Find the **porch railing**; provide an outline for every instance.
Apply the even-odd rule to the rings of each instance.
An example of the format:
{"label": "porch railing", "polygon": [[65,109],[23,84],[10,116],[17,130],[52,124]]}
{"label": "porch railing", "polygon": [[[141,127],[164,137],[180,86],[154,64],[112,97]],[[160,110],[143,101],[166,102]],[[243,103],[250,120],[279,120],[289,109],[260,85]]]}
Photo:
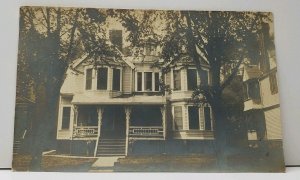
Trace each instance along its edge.
{"label": "porch railing", "polygon": [[164,138],[163,127],[161,126],[130,126],[129,129],[129,136],[133,138],[135,137],[138,138]]}
{"label": "porch railing", "polygon": [[96,138],[98,134],[98,126],[76,126],[78,127],[74,127],[73,136],[73,137],[77,138],[81,138],[94,137]]}

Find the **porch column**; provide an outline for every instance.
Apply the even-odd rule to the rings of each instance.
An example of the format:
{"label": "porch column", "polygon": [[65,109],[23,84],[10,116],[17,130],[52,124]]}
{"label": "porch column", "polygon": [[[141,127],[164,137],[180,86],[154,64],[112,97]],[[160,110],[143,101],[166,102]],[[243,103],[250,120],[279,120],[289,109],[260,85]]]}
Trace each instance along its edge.
{"label": "porch column", "polygon": [[125,155],[129,154],[128,153],[128,149],[129,135],[130,118],[131,112],[131,107],[127,107],[129,106],[125,107],[126,123],[126,142]]}
{"label": "porch column", "polygon": [[97,139],[94,152],[94,156],[98,155],[97,154],[97,150],[100,136],[101,127],[102,123],[102,119],[104,110],[103,107],[99,106],[98,108],[97,106],[98,121],[98,132]]}
{"label": "porch column", "polygon": [[74,134],[76,126],[77,126],[78,112],[78,106],[73,104],[72,106],[73,116],[72,120],[74,120],[70,122],[73,124],[70,125],[71,129],[71,134],[72,132],[71,136],[71,139],[73,139]]}
{"label": "porch column", "polygon": [[165,140],[166,138],[166,128],[167,130],[166,125],[166,105],[162,105],[164,106],[160,107],[161,112],[162,116],[162,120],[163,132],[163,136]]}

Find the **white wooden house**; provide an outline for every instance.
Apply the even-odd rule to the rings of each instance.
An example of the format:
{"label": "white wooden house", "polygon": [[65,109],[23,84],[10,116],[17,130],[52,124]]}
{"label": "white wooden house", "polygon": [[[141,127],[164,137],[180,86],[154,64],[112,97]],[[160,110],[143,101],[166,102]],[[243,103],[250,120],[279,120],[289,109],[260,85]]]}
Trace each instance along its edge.
{"label": "white wooden house", "polygon": [[271,143],[272,142],[281,142],[282,138],[280,112],[279,95],[278,90],[277,77],[277,65],[276,63],[274,47],[266,47],[267,42],[260,36],[260,43],[259,47],[261,51],[260,53],[259,60],[255,62],[250,62],[250,64],[244,67],[244,73],[243,77],[244,85],[244,109],[246,121],[247,121],[248,137],[249,142],[255,142],[249,144],[256,146],[258,142],[262,142],[266,140]]}
{"label": "white wooden house", "polygon": [[[209,106],[205,106],[197,107],[190,101],[193,90],[200,82],[196,69],[192,63],[179,63],[167,73],[164,75],[159,67],[153,67],[153,63],[162,61],[157,54],[156,47],[150,47],[145,46],[145,56],[138,57],[128,56],[123,56],[122,60],[117,61],[113,59],[110,59],[111,65],[100,64],[96,67],[89,63],[90,59],[86,56],[74,61],[70,66],[66,73],[66,77],[60,91],[59,112],[57,126],[57,131],[58,149],[66,153],[77,154],[85,154],[97,156],[120,155],[126,155],[131,153],[153,148],[155,149],[160,148],[159,152],[165,153],[166,149],[173,149],[174,143],[169,146],[167,142],[171,141],[184,146],[188,143],[196,142],[210,142],[214,139],[213,132],[213,120]],[[210,74],[208,65],[203,62],[204,71],[203,72],[206,78],[204,83],[210,83]],[[171,88],[172,93],[162,92],[160,84],[162,81]],[[142,142],[139,147],[135,148],[135,144],[137,145]]]}

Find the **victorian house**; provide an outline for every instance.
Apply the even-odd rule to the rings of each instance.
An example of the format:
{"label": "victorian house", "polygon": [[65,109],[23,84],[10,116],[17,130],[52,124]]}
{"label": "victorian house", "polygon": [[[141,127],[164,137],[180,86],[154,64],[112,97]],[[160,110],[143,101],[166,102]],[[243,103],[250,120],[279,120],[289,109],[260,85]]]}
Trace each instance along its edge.
{"label": "victorian house", "polygon": [[[137,154],[162,153],[194,153],[203,152],[212,147],[214,123],[209,105],[196,106],[191,100],[192,92],[200,82],[196,68],[191,61],[185,60],[173,67],[167,72],[162,71],[163,62],[158,53],[159,49],[156,43],[146,43],[143,49],[143,56],[122,55],[121,59],[106,57],[110,65],[98,63],[95,67],[87,55],[74,61],[69,67],[66,73],[66,77],[60,91],[60,96],[58,113],[57,130],[58,151],[69,154],[95,156],[111,156]],[[122,49],[122,35],[122,30],[111,30],[111,41]],[[210,75],[208,63],[204,61],[203,66],[203,83],[210,83]],[[170,88],[171,92],[167,92],[162,88],[161,83]],[[153,67],[154,63],[159,65]]]}

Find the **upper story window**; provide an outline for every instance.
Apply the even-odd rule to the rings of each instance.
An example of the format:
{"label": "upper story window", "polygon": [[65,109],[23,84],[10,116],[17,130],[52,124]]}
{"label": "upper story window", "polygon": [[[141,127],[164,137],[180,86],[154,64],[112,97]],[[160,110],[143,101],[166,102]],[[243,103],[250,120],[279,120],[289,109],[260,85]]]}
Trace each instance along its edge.
{"label": "upper story window", "polygon": [[257,101],[258,104],[261,100],[260,93],[260,88],[258,80],[252,80],[247,82],[243,85],[244,91],[244,99],[246,100],[251,99],[255,101]]}
{"label": "upper story window", "polygon": [[177,90],[181,90],[181,70],[173,70],[173,81],[174,87],[173,87],[175,91]]}
{"label": "upper story window", "polygon": [[97,71],[97,89],[100,90],[107,90],[108,74],[108,68],[102,67],[100,68],[98,68]]}
{"label": "upper story window", "polygon": [[86,90],[91,90],[92,88],[92,75],[93,69],[87,69],[86,72],[86,87],[85,85]]}
{"label": "upper story window", "polygon": [[159,72],[137,72],[136,76],[136,91],[159,91]]}
{"label": "upper story window", "polygon": [[198,83],[197,78],[197,70],[195,69],[187,69],[187,84],[188,90],[195,90],[197,87],[197,81]]}
{"label": "upper story window", "polygon": [[209,75],[207,70],[201,70],[200,72],[201,76],[200,79],[197,71],[197,69],[187,69],[187,84],[188,90],[194,90],[198,87],[196,86],[199,85],[199,81],[201,80],[201,85],[207,86],[209,83]]}
{"label": "upper story window", "polygon": [[270,89],[272,95],[278,93],[278,87],[277,83],[276,72],[273,72],[269,75]]}
{"label": "upper story window", "polygon": [[113,77],[112,90],[119,91],[121,90],[121,73],[120,69],[113,69]]}

